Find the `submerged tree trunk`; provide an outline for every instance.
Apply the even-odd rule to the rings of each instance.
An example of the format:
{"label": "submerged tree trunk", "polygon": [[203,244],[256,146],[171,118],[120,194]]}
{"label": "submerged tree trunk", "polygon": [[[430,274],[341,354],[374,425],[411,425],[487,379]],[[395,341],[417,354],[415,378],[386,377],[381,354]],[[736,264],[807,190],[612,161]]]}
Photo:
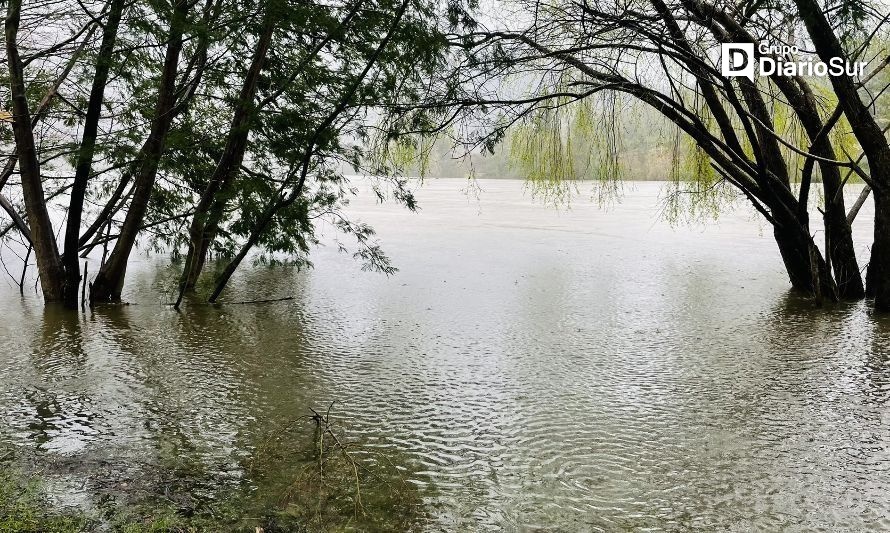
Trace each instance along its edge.
{"label": "submerged tree trunk", "polygon": [[[850,223],[847,219],[845,201],[843,194],[843,182],[837,165],[826,161],[820,161],[819,165],[825,201],[825,206],[823,219],[826,236],[825,248],[826,258],[831,261],[839,297],[846,299],[860,299],[866,295],[855,251]],[[812,142],[810,151],[817,156],[830,160],[836,160],[836,155],[821,121],[811,93],[797,95],[799,103],[795,106],[795,110]],[[809,196],[809,189],[812,182],[814,161],[810,158],[804,164],[799,203],[799,208],[802,218],[808,218],[807,207]],[[796,97],[786,91],[790,101]],[[827,124],[829,129],[834,121],[830,118]],[[801,86],[809,89],[801,79]]]}
{"label": "submerged tree trunk", "polygon": [[[861,298],[865,293],[855,254],[850,225],[846,220],[844,199],[840,191],[842,187],[838,166],[820,160],[820,169],[826,201],[824,224],[828,235],[826,255],[833,267],[839,297],[851,299]],[[821,157],[832,160],[837,159],[820,116],[817,103],[806,81],[801,78],[790,78],[777,75],[770,78],[786,97],[790,106],[802,123],[812,143],[811,152]],[[706,24],[710,26],[716,38],[724,42],[748,42],[756,44],[758,40],[731,16],[713,5],[696,0],[687,0],[683,3]],[[809,192],[812,177],[813,161],[809,160],[804,168],[801,184],[801,192],[797,211],[800,224],[805,228],[809,228],[808,206]],[[829,119],[832,127],[837,116]],[[789,277],[798,277],[789,271]],[[716,22],[722,23],[722,29]]]}
{"label": "submerged tree trunk", "polygon": [[860,299],[866,295],[853,242],[851,227],[847,220],[845,205],[841,188],[839,176],[826,173],[824,166],[822,171],[824,194],[826,199],[825,224],[828,240],[826,254],[830,258],[840,297],[846,299]]}
{"label": "submerged tree trunk", "polygon": [[874,241],[871,252],[871,259],[867,273],[867,285],[870,295],[874,297],[876,309],[882,311],[890,311],[890,199],[886,190],[874,190],[875,219],[874,230]]}
{"label": "submerged tree trunk", "polygon": [[793,235],[789,235],[788,232],[778,227],[774,227],[774,238],[776,242],[784,265],[793,289],[800,292],[807,293],[813,293],[814,289],[812,279],[809,257],[809,251],[800,247]]}
{"label": "submerged tree trunk", "polygon": [[216,237],[218,230],[218,223],[214,220],[209,220],[203,227],[199,235],[195,236],[198,240],[197,248],[195,248],[195,241],[191,241],[188,254],[185,262],[186,268],[183,273],[182,284],[182,290],[189,291],[193,290],[202,272],[207,259],[210,246],[213,241]]}
{"label": "submerged tree trunk", "polygon": [[[838,165],[825,161],[820,161],[819,166],[825,201],[824,224],[827,237],[826,242],[826,258],[831,261],[839,297],[846,299],[861,299],[865,294],[862,278],[855,253],[850,223],[847,219],[845,201],[843,194],[843,183]],[[837,160],[836,154],[828,136],[828,131],[836,122],[836,116],[831,116],[825,123],[821,120],[815,99],[808,85],[803,79],[796,80],[800,91],[788,80],[776,77],[777,84],[789,100],[808,135],[812,144],[809,151],[816,155],[829,160]],[[807,217],[808,192],[812,181],[813,160],[809,159],[804,165],[799,202],[799,209],[803,217]]]}
{"label": "submerged tree trunk", "polygon": [[826,297],[833,300],[837,298],[837,287],[825,261],[811,237],[803,234],[800,228],[789,228],[774,226],[774,236],[793,289],[798,292],[816,297]]}
{"label": "submerged tree trunk", "polygon": [[[861,146],[869,165],[875,202],[875,229],[872,255],[867,275],[867,293],[875,297],[875,309],[882,311],[890,311],[890,200],[890,145],[876,119],[860,98],[857,85],[849,75],[841,74],[829,78],[853,133]],[[827,62],[835,58],[848,59],[824,12],[815,0],[795,0],[801,17],[807,27],[807,31],[821,60]]]}
{"label": "submerged tree trunk", "polygon": [[171,15],[170,32],[158,94],[158,98],[148,138],[137,159],[140,168],[135,177],[135,187],[129,208],[116,243],[107,261],[103,264],[94,281],[90,295],[91,303],[112,302],[119,302],[125,278],[127,263],[146,213],[157,173],[160,158],[163,152],[167,135],[173,119],[173,109],[176,103],[175,93],[177,69],[183,44],[183,35],[187,14],[188,4],[186,0],[178,0]]}
{"label": "submerged tree trunk", "polygon": [[45,200],[36,148],[25,87],[23,68],[17,45],[17,38],[20,19],[21,0],[8,0],[7,13],[5,24],[5,37],[13,117],[13,126],[25,207],[30,227],[32,241],[45,302],[57,302],[62,299],[65,279],[62,264]]}
{"label": "submerged tree trunk", "polygon": [[76,309],[78,301],[78,288],[80,280],[79,259],[79,237],[86,191],[90,176],[98,133],[98,127],[108,79],[119,25],[125,4],[124,0],[111,0],[108,17],[105,23],[103,36],[96,62],[96,68],[84,122],[82,140],[75,170],[75,175],[70,197],[62,260],[65,270],[65,275],[63,303],[67,308]]}
{"label": "submerged tree trunk", "polygon": [[217,233],[219,221],[226,202],[225,194],[230,184],[239,171],[246,151],[254,109],[254,100],[262,69],[268,53],[275,27],[275,20],[267,5],[263,33],[258,41],[249,67],[245,76],[233,114],[225,148],[204,191],[199,200],[189,230],[189,244],[180,284],[180,289],[176,304],[177,309],[184,292],[192,290],[195,286],[205,263],[208,250]]}

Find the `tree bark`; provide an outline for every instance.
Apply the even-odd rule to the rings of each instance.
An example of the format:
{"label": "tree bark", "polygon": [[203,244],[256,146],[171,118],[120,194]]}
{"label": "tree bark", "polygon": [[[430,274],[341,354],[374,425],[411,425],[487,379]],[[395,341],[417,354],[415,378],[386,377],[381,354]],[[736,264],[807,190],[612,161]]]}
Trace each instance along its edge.
{"label": "tree bark", "polygon": [[171,17],[170,30],[158,94],[158,98],[148,137],[138,156],[139,168],[135,178],[135,186],[132,198],[118,238],[110,255],[99,271],[93,284],[90,296],[91,303],[119,302],[126,274],[127,263],[146,213],[157,173],[160,158],[164,151],[165,143],[174,115],[172,111],[176,103],[176,85],[177,69],[183,45],[183,37],[188,11],[188,0],[176,0]]}
{"label": "tree bark", "polygon": [[192,290],[197,282],[206,260],[207,250],[216,236],[220,216],[225,206],[225,198],[221,198],[240,169],[247,146],[254,109],[254,100],[260,75],[268,53],[275,27],[274,16],[267,10],[265,17],[263,32],[257,43],[250,65],[244,79],[234,111],[225,147],[210,179],[198,202],[189,230],[189,244],[176,305],[177,309],[184,292]]}
{"label": "tree bark", "polygon": [[867,272],[866,279],[868,291],[875,299],[875,308],[880,311],[890,311],[890,199],[885,191],[878,192],[877,188],[874,192],[875,215],[874,222],[874,241],[871,252],[871,257]]}
{"label": "tree bark", "polygon": [[[865,294],[864,286],[856,257],[850,224],[847,220],[845,202],[842,189],[843,183],[838,166],[821,160],[819,165],[825,200],[824,224],[827,236],[827,248],[825,252],[831,261],[838,290],[839,297],[846,299],[861,299]],[[781,79],[778,84],[788,99],[805,129],[812,143],[810,151],[817,156],[833,160],[838,159],[826,133],[822,134],[823,123],[820,118],[815,100],[804,81],[800,80],[802,91],[795,93],[792,86],[782,87],[790,84]],[[811,158],[804,166],[801,188],[808,186],[812,178],[813,163]],[[808,194],[802,193],[800,197],[800,210],[806,214]]]}
{"label": "tree bark", "polygon": [[118,29],[125,4],[125,0],[111,0],[108,17],[105,24],[87,109],[83,129],[83,135],[75,171],[75,175],[70,197],[62,260],[65,271],[65,277],[63,303],[68,309],[76,309],[78,301],[78,289],[80,280],[79,261],[79,239],[85,196],[90,176],[98,133],[98,126],[104,101],[104,95],[110,71]]}
{"label": "tree bark", "polygon": [[[890,145],[876,119],[859,97],[857,85],[849,75],[830,76],[831,84],[856,138],[862,148],[868,162],[874,191],[875,213],[874,238],[871,257],[866,278],[867,295],[874,296],[876,309],[880,311],[890,311]],[[827,62],[836,57],[848,59],[823,11],[815,0],[794,0],[797,6],[817,53],[822,61]]]}
{"label": "tree bark", "polygon": [[795,291],[812,296],[827,297],[835,301],[838,292],[837,287],[826,263],[811,236],[803,234],[802,230],[798,228],[788,228],[776,226],[774,230],[774,237],[777,244],[791,284]]}
{"label": "tree bark", "polygon": [[19,163],[24,201],[31,232],[32,241],[45,302],[59,302],[63,297],[64,271],[44,197],[39,164],[25,87],[23,68],[17,45],[17,38],[21,13],[21,0],[8,0],[5,28],[5,36],[13,116],[13,127]]}

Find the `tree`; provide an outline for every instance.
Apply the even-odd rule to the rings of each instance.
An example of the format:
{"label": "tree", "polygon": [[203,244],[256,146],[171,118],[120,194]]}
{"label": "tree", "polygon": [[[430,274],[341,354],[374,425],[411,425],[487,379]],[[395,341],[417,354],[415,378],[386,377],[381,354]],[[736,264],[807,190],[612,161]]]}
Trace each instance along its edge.
{"label": "tree", "polygon": [[[816,96],[830,88],[800,76],[773,75],[755,80],[722,77],[717,64],[721,43],[799,43],[799,18],[786,6],[770,3],[736,4],[695,0],[626,2],[609,0],[518,2],[520,14],[497,26],[451,36],[459,59],[423,104],[394,108],[398,120],[423,124],[415,133],[436,133],[458,121],[473,124],[479,133],[463,142],[489,148],[509,135],[544,139],[562,146],[546,153],[559,155],[571,152],[570,140],[583,116],[614,108],[612,95],[621,94],[652,108],[694,142],[693,158],[709,163],[695,166],[687,180],[696,186],[690,189],[706,202],[714,192],[730,186],[750,202],[771,226],[792,287],[819,298],[861,298],[864,290],[849,228],[856,212],[846,213],[843,190],[851,173],[871,183],[870,175],[845,151],[848,140],[830,134],[842,117],[830,100]],[[816,167],[819,172],[825,199],[822,215],[827,255],[823,258],[810,224],[810,193]],[[874,117],[851,120],[847,101],[855,97],[860,114],[868,115],[857,91],[864,81],[848,76],[847,91],[840,91],[832,78],[834,100],[842,103],[851,126],[862,130]],[[887,142],[880,129],[871,124],[863,135],[870,136],[876,150]],[[872,20],[871,33],[857,43],[861,54],[885,21]],[[829,46],[822,59],[834,56],[847,57],[840,48]],[[882,268],[870,267],[869,286],[880,286],[871,277]],[[870,172],[884,160],[876,155],[868,166]],[[599,141],[614,144],[614,137],[605,135]],[[843,149],[840,157],[835,145],[840,139]],[[533,160],[557,168],[555,162]],[[560,178],[561,172],[550,172],[550,178]],[[822,25],[820,36],[832,29]]]}
{"label": "tree", "polygon": [[9,87],[12,104],[12,127],[15,134],[15,149],[22,181],[22,194],[25,200],[25,212],[30,223],[26,234],[33,247],[45,299],[49,302],[61,301],[64,294],[64,272],[52,225],[44,199],[44,193],[31,116],[25,84],[24,65],[19,51],[18,36],[22,5],[21,0],[12,0],[7,3],[5,28],[6,44],[6,56],[9,69]]}
{"label": "tree", "polygon": [[[193,216],[177,308],[186,292],[194,289],[210,248],[222,229],[225,212],[233,198],[242,198],[241,219],[225,228],[243,236],[232,243],[238,252],[227,249],[223,255],[232,257],[217,278],[210,300],[215,302],[240,264],[257,245],[264,245],[268,250],[305,253],[312,231],[312,211],[317,210],[335,216],[338,228],[355,236],[361,249],[355,255],[366,261],[366,267],[386,272],[394,271],[377,245],[368,240],[374,234],[366,225],[349,222],[336,207],[349,192],[343,187],[348,181],[330,164],[345,159],[348,166],[391,177],[396,199],[413,208],[414,200],[392,169],[367,169],[360,158],[364,148],[359,143],[341,144],[345,139],[367,140],[368,112],[382,99],[409,98],[438,65],[445,42],[437,29],[430,5],[406,0],[398,3],[357,1],[342,6],[340,17],[330,18],[329,11],[316,9],[301,16],[320,30],[307,45],[291,41],[287,32],[270,49],[261,38],[232,111],[232,124],[212,174],[200,196]],[[276,25],[289,30],[295,23],[293,12],[278,20],[267,18],[265,35],[271,36]],[[265,75],[267,79],[275,80],[262,95],[258,95],[256,79]],[[307,99],[306,88],[320,86],[334,89]],[[242,162],[248,152],[254,167],[245,168]],[[283,49],[298,51],[285,57],[280,54]],[[309,181],[316,181],[317,189],[310,193]],[[337,58],[336,64],[325,58],[327,54]]]}
{"label": "tree", "polygon": [[[120,301],[128,261],[148,208],[160,161],[165,149],[166,139],[177,110],[177,74],[184,40],[184,30],[187,23],[188,11],[188,0],[176,0],[170,15],[168,42],[158,87],[157,97],[149,134],[133,163],[134,187],[128,210],[114,247],[107,261],[103,263],[91,288],[91,303],[109,301]],[[196,57],[206,58],[206,41],[199,41]],[[196,86],[204,68],[199,67],[194,80],[185,80],[184,84],[190,83]],[[187,105],[193,91],[178,103],[180,108]],[[118,199],[113,197],[115,204]]]}
{"label": "tree", "polygon": [[[868,293],[875,298],[875,307],[882,311],[890,311],[890,144],[876,117],[872,113],[870,106],[862,101],[859,90],[862,86],[848,73],[830,77],[831,84],[838,97],[840,106],[868,162],[869,176],[862,175],[874,192],[875,213],[874,238],[867,275]],[[795,0],[798,11],[818,55],[824,62],[836,57],[847,59],[851,56],[843,47],[834,27],[830,24],[824,10],[813,0]],[[880,23],[884,23],[888,17],[884,16]],[[886,66],[886,60],[881,66]]]}
{"label": "tree", "polygon": [[[6,50],[15,145],[0,176],[0,203],[11,221],[0,233],[7,244],[18,235],[35,254],[45,299],[76,308],[81,274],[78,261],[99,246],[103,250],[100,268],[90,287],[91,303],[120,302],[128,263],[136,246],[171,251],[174,259],[186,248],[180,295],[193,290],[210,256],[231,258],[211,297],[216,300],[241,262],[258,248],[260,256],[306,263],[317,218],[326,218],[357,240],[357,256],[368,268],[393,272],[368,226],[347,218],[342,210],[354,192],[345,171],[374,174],[379,191],[414,209],[414,199],[395,169],[371,166],[363,155],[373,138],[379,102],[414,98],[430,74],[439,67],[447,43],[443,31],[467,21],[464,6],[456,0],[443,4],[426,0],[345,0],[341,2],[294,2],[287,0],[166,0],[145,4],[113,0],[65,1],[28,4],[27,28],[20,33],[21,2],[9,2],[6,23]],[[64,250],[60,255],[53,224],[64,213]]]}

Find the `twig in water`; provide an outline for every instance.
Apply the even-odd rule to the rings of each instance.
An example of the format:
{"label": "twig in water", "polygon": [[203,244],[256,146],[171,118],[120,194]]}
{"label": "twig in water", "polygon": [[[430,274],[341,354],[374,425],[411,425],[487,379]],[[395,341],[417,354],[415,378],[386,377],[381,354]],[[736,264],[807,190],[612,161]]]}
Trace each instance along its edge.
{"label": "twig in water", "polygon": [[336,445],[345,459],[349,462],[352,467],[356,484],[356,512],[364,509],[361,500],[360,481],[359,477],[358,466],[355,460],[348,451],[346,447],[331,429],[330,422],[330,411],[334,403],[332,401],[325,416],[320,415],[317,411],[310,407],[309,409],[314,414],[313,418],[320,427],[323,422],[324,426],[319,439],[320,447],[323,443],[323,436],[325,432],[332,437]]}

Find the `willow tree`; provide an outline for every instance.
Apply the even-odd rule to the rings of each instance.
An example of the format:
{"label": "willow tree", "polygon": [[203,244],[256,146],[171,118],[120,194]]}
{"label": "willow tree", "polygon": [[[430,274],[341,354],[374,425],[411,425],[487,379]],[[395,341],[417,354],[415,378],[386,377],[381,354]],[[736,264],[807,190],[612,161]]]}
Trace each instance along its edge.
{"label": "willow tree", "polygon": [[[875,209],[874,238],[867,278],[869,294],[875,297],[876,308],[883,311],[890,311],[890,144],[886,136],[886,128],[882,129],[874,113],[873,98],[864,102],[861,93],[864,82],[843,71],[840,75],[830,77],[831,84],[839,100],[839,108],[843,111],[868,163],[869,174],[859,173],[873,190]],[[834,58],[848,59],[856,55],[843,46],[829,15],[831,10],[819,5],[813,0],[794,0],[798,12],[805,25],[811,41],[819,57],[826,62]],[[882,54],[884,59],[879,65],[886,66],[890,61],[890,51],[884,49]],[[864,17],[869,14],[857,3],[853,3],[862,9],[857,15]],[[890,16],[885,14],[879,20],[882,25]]]}
{"label": "willow tree", "polygon": [[[802,76],[724,77],[719,67],[721,43],[755,43],[756,58],[805,60],[760,53],[756,42],[785,43],[799,38],[801,51],[821,39],[802,39],[804,21],[812,34],[826,14],[814,17],[792,6],[777,3],[686,0],[584,0],[577,2],[554,0],[504,3],[518,13],[491,27],[452,36],[459,60],[424,104],[395,109],[399,117],[414,109],[404,121],[443,123],[471,122],[479,133],[468,142],[489,147],[507,137],[517,138],[544,179],[558,179],[569,165],[553,161],[570,153],[570,139],[587,131],[600,136],[585,145],[603,145],[607,169],[616,141],[608,126],[615,118],[607,116],[615,96],[649,107],[692,143],[693,149],[684,178],[694,192],[733,190],[751,204],[772,227],[775,240],[793,288],[820,298],[861,298],[865,293],[849,227],[857,211],[847,212],[843,191],[851,175],[871,183],[877,169],[888,168],[881,158],[887,141],[859,94],[865,80],[846,75],[846,89]],[[857,52],[843,50],[836,38],[818,50],[823,60],[836,55],[853,61],[860,55],[876,56],[869,40],[884,31],[885,18],[863,15],[845,22],[861,30],[849,34]],[[878,256],[873,256],[868,278],[870,288],[879,292],[884,271]],[[874,155],[866,169],[854,157],[864,137],[872,142]],[[821,181],[825,202],[815,217],[811,200],[813,184]],[[822,218],[826,255],[818,248],[810,218]],[[848,123],[857,133],[856,140],[836,133],[839,123]],[[885,231],[880,223],[876,224],[875,251],[880,253]],[[583,115],[607,113],[594,129]],[[880,54],[869,70],[876,71],[887,65]],[[823,23],[819,35],[834,35],[835,27]],[[879,295],[875,305],[883,309],[888,305]]]}

